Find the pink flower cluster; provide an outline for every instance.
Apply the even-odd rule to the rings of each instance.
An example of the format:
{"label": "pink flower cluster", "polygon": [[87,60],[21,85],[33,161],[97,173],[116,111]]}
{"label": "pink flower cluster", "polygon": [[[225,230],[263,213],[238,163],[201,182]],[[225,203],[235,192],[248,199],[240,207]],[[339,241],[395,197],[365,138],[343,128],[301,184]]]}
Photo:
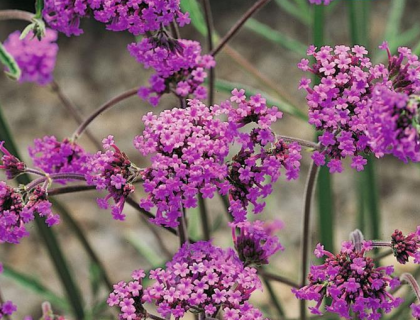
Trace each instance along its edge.
{"label": "pink flower cluster", "polygon": [[108,195],[104,198],[98,198],[98,205],[103,209],[108,209],[108,201],[112,198],[114,203],[111,207],[111,212],[114,219],[119,220],[124,220],[126,216],[122,213],[126,199],[129,195],[134,192],[134,188],[133,181],[139,176],[140,172],[138,168],[129,160],[125,153],[121,152],[115,144],[113,136],[109,136],[102,141],[105,152],[99,152],[94,155],[88,165],[88,169],[85,175],[88,184],[96,186],[97,191],[107,189]]}
{"label": "pink flower cluster", "polygon": [[196,313],[204,313],[206,317],[215,317],[221,309],[224,320],[263,320],[262,313],[251,305],[248,301],[253,291],[261,288],[261,283],[254,268],[244,267],[242,263],[231,249],[225,250],[214,246],[209,242],[200,241],[194,244],[184,244],[170,262],[167,263],[165,270],[158,268],[150,272],[150,279],[156,280],[154,284],[146,288],[142,286],[142,279],[145,275],[142,270],[134,271],[133,276],[134,281],[127,283],[121,282],[114,286],[114,292],[109,295],[108,304],[112,306],[117,305],[121,308],[120,316],[124,319],[145,319],[147,313],[142,304],[147,302],[156,304],[159,315],[165,318],[173,316],[177,319],[181,318],[189,311]]}
{"label": "pink flower cluster", "polygon": [[[215,192],[219,191],[223,195],[229,193],[230,203],[230,211],[237,221],[244,221],[249,202],[253,204],[255,213],[261,212],[265,205],[256,201],[261,197],[265,197],[272,192],[272,185],[279,177],[281,168],[285,166],[287,178],[294,179],[298,175],[300,163],[300,146],[294,143],[288,144],[276,139],[270,128],[271,124],[281,117],[281,113],[275,107],[267,108],[265,99],[258,95],[251,97],[249,101],[245,98],[243,90],[239,91],[235,89],[231,101],[226,101],[219,105],[208,107],[197,100],[189,100],[187,108],[166,110],[158,117],[150,113],[142,118],[146,127],[142,135],[135,138],[134,145],[143,155],[154,154],[152,158],[152,167],[144,172],[144,187],[149,196],[141,201],[140,206],[147,210],[157,206],[155,223],[175,227],[183,207],[192,208],[197,206],[196,194],[201,193],[204,198],[212,198]],[[226,158],[229,153],[231,143],[239,141],[243,149],[226,164]],[[239,129],[254,121],[259,126],[248,133],[241,132]],[[225,114],[229,121],[223,121],[219,118]],[[270,177],[270,181],[266,182],[266,177]]]}
{"label": "pink flower cluster", "polygon": [[147,210],[155,206],[157,207],[155,223],[174,227],[178,225],[178,219],[182,211],[182,206],[188,208],[197,207],[197,194],[201,193],[204,198],[212,198],[217,189],[221,190],[225,195],[229,187],[228,182],[223,181],[227,174],[227,167],[224,161],[229,152],[229,144],[232,140],[228,123],[224,122],[216,117],[226,112],[217,106],[209,108],[197,100],[189,100],[187,108],[183,109],[176,108],[164,111],[158,116],[149,113],[143,117],[145,128],[143,134],[134,138],[134,146],[144,155],[153,154],[151,168],[145,171],[143,187],[149,195],[147,199],[141,199],[140,206]]}
{"label": "pink flower cluster", "polygon": [[128,46],[128,50],[133,57],[146,68],[152,68],[155,72],[149,80],[150,87],[141,87],[139,91],[140,97],[155,106],[159,103],[159,99],[163,94],[172,92],[181,98],[193,97],[202,100],[206,98],[207,93],[206,88],[202,85],[207,76],[206,70],[215,66],[215,60],[209,55],[201,56],[201,47],[198,42],[184,39],[178,40],[172,39],[161,32],[159,40],[148,38],[144,38],[138,43],[133,43]]}
{"label": "pink flower cluster", "polygon": [[[88,169],[87,165],[89,162],[92,155],[84,150],[82,147],[66,138],[62,141],[58,141],[56,137],[52,136],[45,136],[43,139],[34,139],[34,146],[28,147],[29,154],[32,159],[35,166],[47,173],[73,173],[86,174]],[[56,180],[54,182],[65,183],[65,180]]]}
{"label": "pink flower cluster", "polygon": [[24,197],[22,193],[8,185],[4,182],[0,180],[0,242],[5,242],[17,244],[24,237],[29,235],[25,227],[26,224],[33,220],[35,214],[46,218],[46,222],[48,226],[58,224],[60,220],[58,215],[52,213],[51,208],[51,203],[47,200],[46,193],[40,186],[36,187],[34,190],[30,190],[30,194]]}
{"label": "pink flower cluster", "polygon": [[349,156],[352,160],[352,167],[360,171],[367,162],[363,155],[372,152],[379,157],[391,153],[405,162],[420,160],[420,146],[418,118],[418,97],[411,95],[420,93],[420,74],[418,57],[407,48],[398,48],[399,55],[392,57],[386,42],[379,47],[388,51],[388,68],[381,64],[373,65],[366,56],[368,52],[365,48],[357,45],[351,48],[344,46],[337,46],[333,49],[327,45],[318,50],[312,46],[308,49],[308,55],[313,56],[316,61],[311,68],[307,59],[303,59],[299,64],[299,68],[305,71],[310,71],[321,79],[320,84],[310,88],[310,80],[306,78],[301,79],[300,88],[306,89],[309,108],[309,122],[324,133],[318,138],[324,150],[313,154],[313,159],[317,165],[325,165],[325,154],[330,160],[327,164],[331,172],[339,172],[343,171],[341,160]]}
{"label": "pink flower cluster", "polygon": [[10,153],[4,146],[4,141],[0,141],[0,151],[4,154],[1,158],[2,165],[1,163],[0,168],[0,170],[4,170],[6,174],[6,178],[8,179],[12,179],[16,177],[25,171],[26,167],[25,163],[21,161]]}
{"label": "pink flower cluster", "polygon": [[320,306],[325,298],[331,298],[331,303],[325,307],[326,311],[335,313],[344,318],[351,319],[350,312],[354,313],[358,319],[377,319],[381,318],[381,312],[389,313],[394,308],[398,307],[401,303],[402,299],[393,297],[387,290],[389,288],[394,288],[400,284],[397,278],[392,278],[391,275],[395,269],[391,266],[375,267],[373,260],[369,257],[365,256],[365,251],[372,249],[371,243],[367,242],[362,243],[362,249],[358,252],[351,242],[343,242],[340,253],[335,255],[325,250],[323,246],[318,244],[314,253],[318,259],[325,256],[325,262],[321,265],[315,265],[311,266],[311,271],[308,277],[309,281],[308,285],[298,290],[293,290],[297,298],[316,301],[316,306],[309,308],[313,314],[321,315]]}
{"label": "pink flower cluster", "polygon": [[47,29],[45,35],[41,40],[34,36],[32,30],[24,39],[20,39],[21,33],[20,31],[16,31],[9,35],[4,44],[6,50],[15,60],[21,70],[21,74],[19,82],[35,82],[41,85],[48,85],[53,79],[53,73],[56,61],[56,57],[58,52],[58,46],[56,43],[57,37],[57,33],[55,30]]}
{"label": "pink flower cluster", "polygon": [[414,257],[414,263],[420,264],[420,227],[418,227],[416,231],[405,236],[403,234],[400,230],[395,230],[391,237],[391,247],[393,251],[394,255],[399,263],[404,264],[409,261],[409,257]]}
{"label": "pink flower cluster", "polygon": [[[233,241],[239,257],[245,266],[253,265],[258,266],[265,264],[268,264],[269,257],[275,254],[279,250],[284,250],[277,237],[272,234],[274,230],[268,229],[263,221],[258,220],[253,222],[246,221],[237,223],[231,223]],[[239,235],[237,235],[236,229],[239,229]]]}
{"label": "pink flower cluster", "polygon": [[80,27],[80,19],[89,16],[92,11],[95,19],[107,25],[107,29],[114,31],[122,31],[127,30],[135,35],[144,34],[151,31],[156,31],[176,21],[181,26],[190,23],[189,14],[180,12],[180,0],[63,0],[59,1],[53,0],[45,0],[43,12],[43,17],[50,27],[64,33],[68,36],[75,35],[79,35],[84,32]]}

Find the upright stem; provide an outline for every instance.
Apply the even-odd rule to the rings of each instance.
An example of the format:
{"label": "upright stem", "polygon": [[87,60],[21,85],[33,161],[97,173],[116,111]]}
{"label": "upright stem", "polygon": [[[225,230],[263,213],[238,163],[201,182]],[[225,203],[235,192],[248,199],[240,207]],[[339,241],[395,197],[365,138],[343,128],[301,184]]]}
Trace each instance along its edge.
{"label": "upright stem", "polygon": [[122,93],[119,95],[113,98],[101,106],[96,110],[82,123],[80,125],[77,129],[73,134],[73,139],[76,140],[79,138],[86,129],[90,123],[94,120],[105,111],[122,101],[137,94],[138,90],[138,88],[137,87]]}
{"label": "upright stem", "polygon": [[210,240],[211,234],[210,225],[208,216],[208,212],[206,206],[205,201],[202,196],[201,194],[198,195],[199,209],[202,222],[203,235],[205,240],[207,241]]}
{"label": "upright stem", "polygon": [[[310,224],[311,208],[313,196],[314,192],[315,192],[316,180],[319,169],[312,160],[307,179],[304,198],[303,223],[302,246],[302,254],[301,261],[302,259],[301,274],[301,287],[305,286],[308,268],[308,256],[310,236]],[[306,320],[306,300],[302,299],[300,302],[300,308],[301,320]]]}
{"label": "upright stem", "polygon": [[[208,0],[202,0],[203,4],[206,24],[207,32],[207,42],[208,50],[210,53],[213,49],[213,29],[214,31],[213,19],[211,10],[210,1]],[[215,70],[214,68],[210,68],[209,73],[208,96],[209,94],[208,100],[209,106],[213,105],[214,99],[214,94],[215,74]]]}
{"label": "upright stem", "polygon": [[209,53],[214,56],[218,54],[223,47],[233,38],[249,18],[261,8],[271,0],[259,0],[242,16],[228,32],[222,39],[218,45]]}
{"label": "upright stem", "polygon": [[[56,81],[51,82],[51,88],[54,93],[56,93],[57,96],[62,103],[62,104],[79,125],[83,123],[83,116],[81,113],[74,105],[64,93],[63,91]],[[95,146],[96,148],[101,149],[102,147],[101,143],[97,140],[89,130],[86,130],[86,134],[91,141]]]}
{"label": "upright stem", "polygon": [[184,209],[182,211],[179,219],[178,234],[180,242],[180,246],[182,246],[184,244],[189,242],[188,234],[187,229],[185,217],[186,213]]}
{"label": "upright stem", "polygon": [[35,16],[34,14],[26,11],[18,10],[0,10],[0,21],[11,20],[21,20],[25,21],[32,22]]}

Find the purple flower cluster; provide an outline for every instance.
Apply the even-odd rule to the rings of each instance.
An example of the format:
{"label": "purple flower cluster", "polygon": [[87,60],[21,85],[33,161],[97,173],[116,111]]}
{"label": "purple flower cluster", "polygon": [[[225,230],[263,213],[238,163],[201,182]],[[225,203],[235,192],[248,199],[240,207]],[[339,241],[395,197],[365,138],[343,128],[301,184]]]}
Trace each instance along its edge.
{"label": "purple flower cluster", "polygon": [[93,11],[95,19],[103,23],[107,24],[107,29],[114,31],[122,31],[126,30],[135,35],[145,34],[148,32],[157,31],[167,26],[171,23],[176,21],[181,27],[190,23],[189,13],[182,13],[180,9],[180,0],[88,0],[89,6]]}
{"label": "purple flower cluster", "polygon": [[224,161],[229,152],[229,144],[232,140],[228,124],[215,117],[225,112],[216,106],[209,108],[197,100],[189,100],[187,108],[183,109],[176,108],[164,111],[158,116],[149,113],[143,117],[145,128],[143,134],[134,138],[134,146],[144,155],[153,154],[151,167],[145,171],[143,187],[149,195],[147,199],[142,199],[140,206],[147,210],[157,206],[157,213],[154,222],[158,224],[174,227],[178,225],[178,219],[182,211],[182,206],[188,208],[197,207],[197,194],[201,193],[204,198],[212,198],[217,189],[221,190],[226,195],[229,185],[224,179],[227,174],[227,167]]}
{"label": "purple flower cluster", "polygon": [[26,224],[33,220],[35,214],[46,218],[46,223],[50,226],[59,223],[59,216],[52,213],[51,210],[51,204],[47,199],[45,191],[39,186],[30,192],[27,201],[23,198],[22,194],[2,181],[0,181],[0,242],[5,242],[17,244],[24,237],[29,235],[25,227]]}
{"label": "purple flower cluster", "polygon": [[410,306],[410,307],[412,311],[412,316],[416,319],[420,319],[420,305],[418,304],[412,303]]}
{"label": "purple flower cluster", "polygon": [[41,85],[49,84],[53,79],[53,73],[56,61],[56,57],[58,52],[58,45],[55,43],[57,39],[57,32],[47,28],[45,35],[41,40],[34,36],[32,30],[24,39],[20,39],[21,33],[20,31],[16,31],[9,35],[9,36],[4,43],[4,46],[8,53],[12,55],[21,70],[21,76],[18,82],[35,82]]}
{"label": "purple flower cluster", "polygon": [[88,16],[92,12],[95,19],[106,24],[108,30],[117,31],[122,31],[127,30],[136,35],[159,30],[176,21],[181,26],[190,23],[189,14],[180,12],[180,0],[59,0],[45,0],[43,12],[43,17],[50,27],[64,33],[68,36],[75,35],[81,35],[83,31],[80,27],[80,19]]}
{"label": "purple flower cluster", "polygon": [[364,242],[360,251],[356,251],[354,245],[350,242],[343,242],[341,250],[339,254],[335,255],[325,250],[323,246],[318,244],[314,253],[317,258],[326,257],[325,262],[321,265],[315,265],[311,266],[311,271],[308,277],[309,281],[308,285],[298,290],[293,290],[298,299],[312,300],[317,302],[316,306],[309,308],[313,314],[321,315],[320,307],[324,298],[331,298],[331,303],[325,307],[326,311],[338,314],[338,315],[347,319],[351,319],[350,312],[354,313],[358,319],[380,319],[382,310],[387,314],[394,308],[398,307],[401,303],[402,299],[393,297],[387,290],[388,287],[393,288],[399,285],[398,279],[390,277],[394,270],[392,266],[375,267],[372,258],[364,256],[366,251],[372,248],[369,242]]}
{"label": "purple flower cluster", "polygon": [[[45,136],[43,139],[34,139],[34,146],[28,148],[29,154],[32,159],[35,166],[47,173],[73,173],[86,174],[88,169],[87,165],[89,162],[92,155],[85,151],[82,147],[66,138],[62,141],[58,141],[56,137],[52,136]],[[56,180],[54,182],[65,183],[65,181]]]}
{"label": "purple flower cluster", "polygon": [[16,177],[25,171],[26,167],[25,163],[21,161],[10,153],[4,146],[4,141],[0,141],[0,151],[4,154],[1,158],[2,165],[1,163],[0,168],[0,170],[4,170],[6,174],[7,179],[12,179]]}
{"label": "purple flower cluster", "polygon": [[418,227],[416,232],[411,233],[406,236],[399,230],[395,230],[391,237],[391,247],[393,251],[394,255],[399,263],[404,264],[409,261],[409,257],[414,257],[414,263],[420,264],[420,227]]}
{"label": "purple flower cluster", "polygon": [[[271,234],[272,230],[267,229],[264,222],[259,220],[252,222],[247,221],[236,223],[231,223],[232,233],[234,244],[239,257],[244,263],[245,266],[253,265],[258,266],[265,264],[268,264],[269,257],[275,254],[279,250],[284,250],[277,237]],[[239,228],[239,235],[235,232]]]}
{"label": "purple flower cluster", "polygon": [[10,301],[4,301],[0,306],[0,319],[1,319],[5,316],[9,316],[13,314],[16,310],[17,312],[17,306],[12,303],[14,302]]}
{"label": "purple flower cluster", "polygon": [[347,157],[352,158],[352,167],[360,171],[367,162],[361,155],[371,152],[366,134],[369,111],[367,100],[369,96],[371,83],[374,78],[381,75],[379,70],[372,74],[372,65],[369,59],[365,55],[369,52],[363,47],[357,45],[351,48],[344,46],[337,46],[333,49],[327,45],[318,50],[312,46],[308,49],[308,55],[314,57],[316,62],[310,68],[308,59],[303,59],[299,64],[300,69],[314,73],[321,79],[320,83],[312,88],[308,87],[311,79],[303,78],[299,87],[307,90],[307,98],[309,109],[309,123],[315,126],[317,130],[324,131],[319,140],[324,149],[321,155],[318,151],[312,156],[317,165],[325,164],[324,154],[331,159],[328,164],[331,173],[343,171],[341,160]]}
{"label": "purple flower cluster", "polygon": [[145,38],[140,43],[132,43],[127,47],[130,53],[136,60],[147,68],[151,68],[156,72],[149,78],[150,87],[141,87],[139,91],[140,97],[155,106],[159,103],[160,97],[165,93],[171,92],[182,98],[193,97],[201,100],[205,99],[207,94],[206,89],[202,84],[207,77],[206,69],[209,69],[215,66],[215,60],[209,55],[201,56],[201,47],[198,42],[183,39],[179,40],[172,39],[161,32],[159,39]]}
{"label": "purple flower cluster", "polygon": [[309,3],[319,5],[323,4],[324,5],[328,5],[334,0],[309,0]]}
{"label": "purple flower cluster", "polygon": [[114,291],[107,300],[109,305],[119,305],[121,309],[120,317],[124,319],[144,319],[147,314],[142,303],[155,303],[158,313],[165,318],[173,316],[177,319],[182,318],[186,312],[203,313],[208,317],[215,317],[221,309],[225,320],[263,320],[262,313],[251,305],[248,301],[253,291],[262,288],[255,268],[244,267],[232,249],[225,250],[214,246],[209,242],[202,241],[194,244],[184,244],[170,262],[166,264],[166,270],[160,268],[150,271],[150,279],[157,281],[147,288],[143,288],[141,281],[145,273],[141,270],[133,272],[134,281],[128,283],[121,282],[114,286]]}
{"label": "purple flower cluster", "polygon": [[133,181],[139,176],[140,171],[128,158],[125,153],[121,152],[115,144],[113,136],[109,136],[102,141],[105,152],[99,152],[92,156],[91,160],[88,165],[88,169],[85,175],[88,184],[96,186],[97,191],[107,189],[108,195],[104,198],[98,198],[98,206],[103,209],[108,209],[108,201],[111,197],[115,202],[111,207],[111,212],[114,219],[119,220],[124,220],[126,216],[122,213],[126,199],[129,195],[134,192],[134,188]]}
{"label": "purple flower cluster", "polygon": [[[253,204],[255,213],[260,213],[264,208],[266,202],[260,203],[256,201],[260,198],[264,198],[272,193],[272,184],[277,181],[281,173],[281,168],[285,168],[287,179],[295,179],[299,176],[301,153],[301,147],[296,143],[287,144],[275,136],[270,127],[276,120],[282,117],[282,113],[275,107],[267,107],[265,99],[258,94],[246,100],[245,91],[234,89],[230,101],[221,105],[229,110],[228,119],[230,125],[236,136],[235,140],[243,146],[238,154],[234,156],[228,165],[229,173],[227,178],[231,185],[229,192],[230,205],[229,210],[237,222],[245,220],[249,203]],[[238,130],[249,123],[254,123],[259,125],[248,133]]]}

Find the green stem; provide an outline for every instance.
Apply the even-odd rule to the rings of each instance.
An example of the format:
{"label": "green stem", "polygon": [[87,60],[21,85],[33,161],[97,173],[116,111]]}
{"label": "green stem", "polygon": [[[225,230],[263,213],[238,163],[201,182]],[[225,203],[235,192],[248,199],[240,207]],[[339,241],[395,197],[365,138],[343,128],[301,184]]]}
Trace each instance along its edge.
{"label": "green stem", "polygon": [[[68,298],[72,306],[74,314],[77,319],[84,319],[84,313],[83,304],[79,289],[74,280],[59,243],[53,230],[47,226],[42,218],[36,216],[35,220],[38,230],[42,238],[59,277],[66,292]],[[17,157],[20,158],[16,145],[9,130],[9,128],[0,108],[0,139],[4,140],[9,151]],[[25,174],[18,176],[17,180],[21,184],[26,184],[30,183],[29,177]]]}
{"label": "green stem", "polygon": [[267,279],[263,278],[263,280],[265,287],[266,287],[271,300],[280,318],[280,319],[284,319],[285,315],[283,308],[271,284]]}

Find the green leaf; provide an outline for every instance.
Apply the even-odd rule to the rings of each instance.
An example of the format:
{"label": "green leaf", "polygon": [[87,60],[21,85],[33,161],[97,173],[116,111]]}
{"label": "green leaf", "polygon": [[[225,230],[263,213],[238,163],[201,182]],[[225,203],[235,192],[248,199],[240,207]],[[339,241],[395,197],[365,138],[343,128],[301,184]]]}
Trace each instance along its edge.
{"label": "green leaf", "polygon": [[298,19],[299,21],[308,26],[311,24],[312,18],[310,13],[310,9],[308,3],[305,2],[305,0],[294,0],[295,4],[290,1],[291,0],[276,0],[276,3],[285,11],[292,16]]}
{"label": "green leaf", "polygon": [[[54,231],[45,224],[45,219],[37,216],[35,220],[39,233],[49,254],[50,258],[53,263],[62,284],[66,292],[69,301],[72,307],[72,311],[77,319],[84,319],[84,312],[82,298],[80,294],[80,290],[76,284],[71,273]],[[16,145],[11,134],[7,123],[3,115],[0,107],[0,140],[5,141],[5,147],[14,155],[19,158],[20,158]],[[28,175],[24,174],[15,179],[21,184],[27,184],[31,181]]]}
{"label": "green leaf", "polygon": [[9,70],[4,73],[10,78],[14,80],[18,80],[19,79],[21,75],[21,71],[18,65],[12,55],[11,56],[0,42],[0,62]]}
{"label": "green leaf", "polygon": [[270,41],[296,53],[302,56],[306,55],[307,46],[297,40],[294,39],[252,18],[251,18],[246,22],[245,27],[251,30],[266,39]]}
{"label": "green leaf", "polygon": [[36,14],[35,13],[35,18],[38,19],[42,18],[42,11],[44,7],[44,0],[36,0],[35,4]]}
{"label": "green leaf", "polygon": [[154,269],[160,266],[164,263],[165,259],[145,241],[143,237],[139,236],[138,234],[133,231],[128,231],[124,236],[127,241],[136,249],[140,256],[146,260]]}
{"label": "green leaf", "polygon": [[89,268],[89,278],[91,287],[91,291],[94,298],[95,299],[97,298],[100,286],[101,274],[101,270],[99,266],[96,263],[92,262],[91,262]]}
{"label": "green leaf", "polygon": [[40,296],[54,305],[68,313],[70,308],[70,307],[66,299],[62,298],[42,284],[37,278],[21,273],[17,271],[6,265],[3,265],[4,270],[3,275],[26,289],[31,291]]}
{"label": "green leaf", "polygon": [[189,12],[192,24],[199,32],[201,35],[205,36],[207,35],[207,31],[205,19],[200,6],[196,0],[181,0],[181,9],[186,12]]}
{"label": "green leaf", "polygon": [[234,88],[241,88],[245,90],[248,97],[255,94],[259,93],[267,100],[267,104],[273,105],[277,107],[281,111],[285,113],[289,114],[303,120],[307,121],[307,115],[303,112],[295,107],[285,102],[275,98],[264,92],[243,84],[228,81],[219,79],[216,79],[215,86],[216,90],[219,90],[223,92],[230,94]]}

